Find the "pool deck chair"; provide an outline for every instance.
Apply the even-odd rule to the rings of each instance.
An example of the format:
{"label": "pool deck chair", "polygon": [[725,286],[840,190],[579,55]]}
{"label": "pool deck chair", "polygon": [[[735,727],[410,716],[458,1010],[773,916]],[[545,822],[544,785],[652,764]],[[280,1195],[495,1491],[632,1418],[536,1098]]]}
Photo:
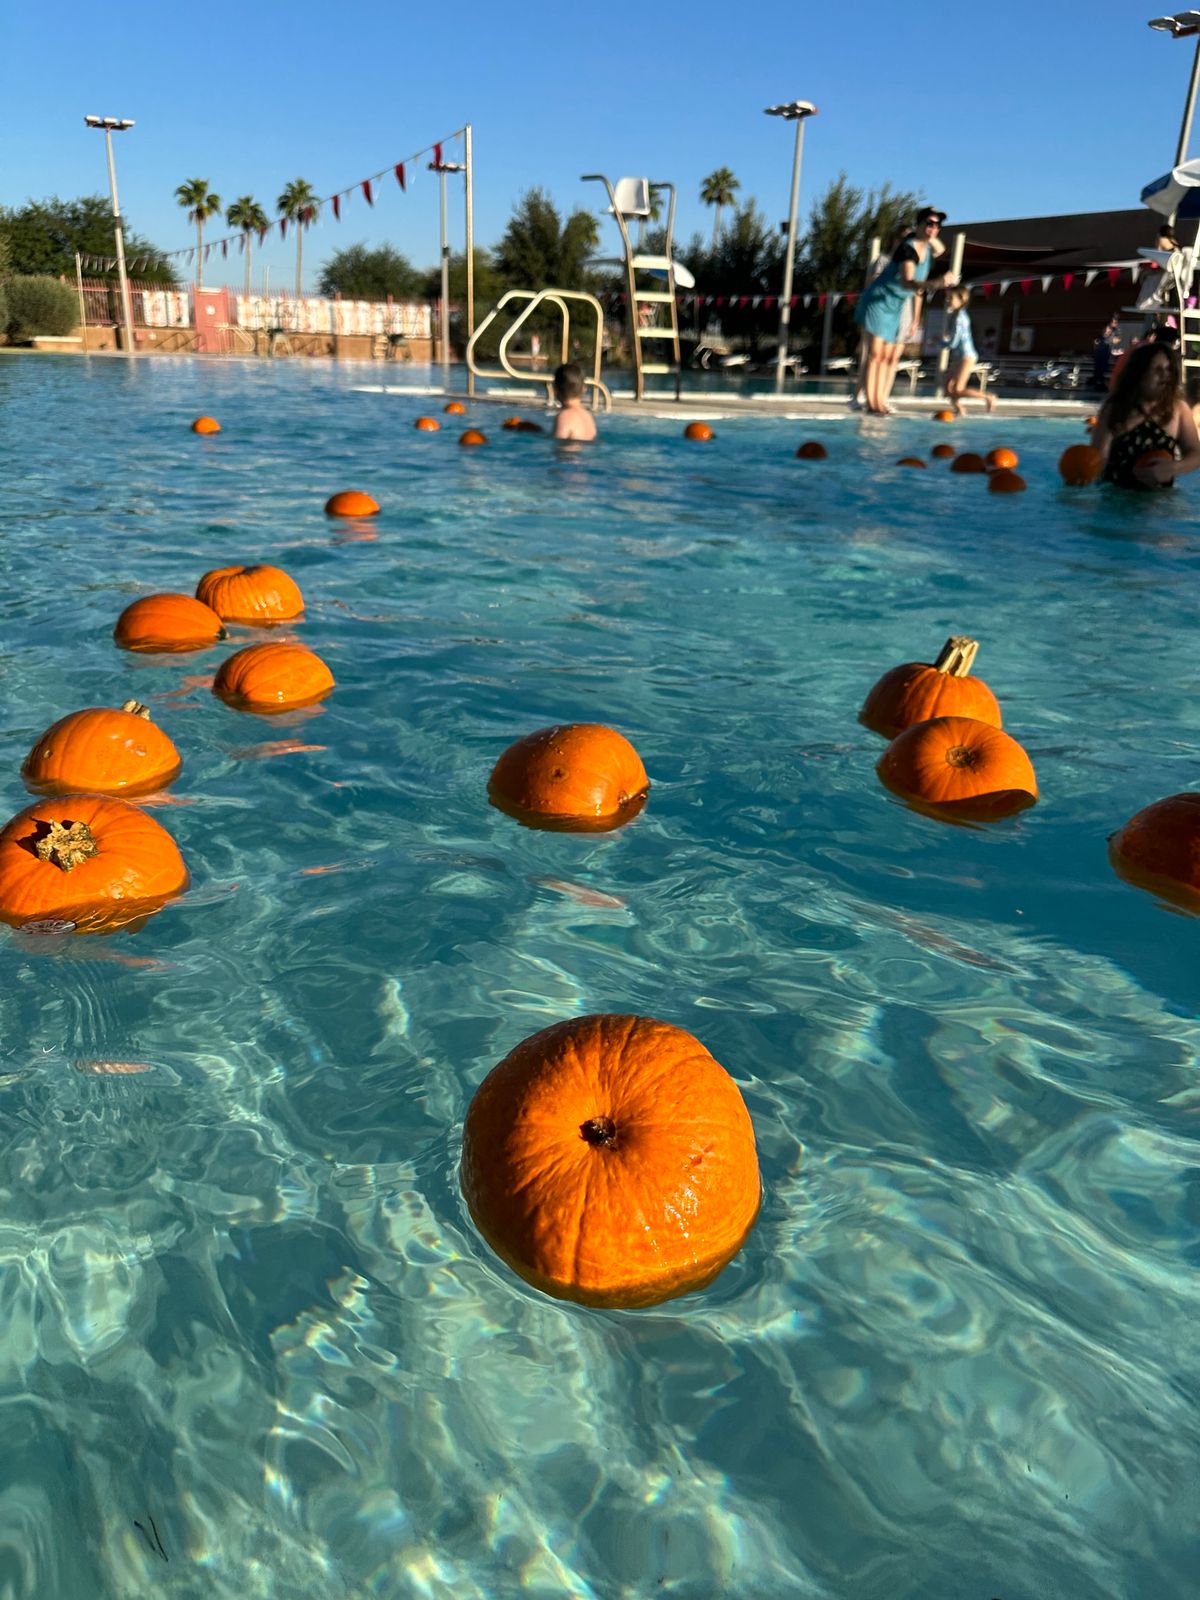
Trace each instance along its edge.
{"label": "pool deck chair", "polygon": [[[674,262],[672,246],[676,196],[674,184],[641,178],[620,178],[615,184],[603,174],[586,174],[582,180],[603,183],[609,200],[608,210],[619,226],[623,252],[620,262],[626,275],[630,349],[634,360],[635,399],[646,398],[646,377],[661,375],[673,377],[676,400],[681,389],[681,359],[678,317],[677,288],[693,286],[690,274]],[[645,222],[650,218],[653,194],[668,196],[664,254],[643,253],[639,247]],[[630,236],[629,222],[637,223],[638,242]]]}

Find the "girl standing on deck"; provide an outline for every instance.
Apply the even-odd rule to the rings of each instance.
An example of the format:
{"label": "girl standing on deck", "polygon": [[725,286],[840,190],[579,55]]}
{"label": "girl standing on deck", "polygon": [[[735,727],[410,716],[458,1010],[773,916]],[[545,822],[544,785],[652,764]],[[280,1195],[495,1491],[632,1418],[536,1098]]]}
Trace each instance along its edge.
{"label": "girl standing on deck", "polygon": [[[972,326],[968,309],[970,289],[961,285],[950,290],[947,296],[948,320],[946,343],[949,361],[945,383],[945,392],[955,413],[960,416],[964,414],[962,401],[966,398],[971,376],[978,364],[978,353],[974,343]],[[981,389],[974,397],[982,400],[990,413],[995,409],[996,399]]]}
{"label": "girl standing on deck", "polygon": [[[905,310],[928,278],[935,254],[933,244],[946,214],[928,206],[917,214],[916,227],[905,239],[881,274],[861,295],[856,307],[855,318],[870,340],[865,388],[868,412],[878,415],[889,415],[888,399],[899,356],[901,324]],[[946,282],[954,281],[950,274]]]}
{"label": "girl standing on deck", "polygon": [[[1147,342],[1133,349],[1112,392],[1101,408],[1091,441],[1105,459],[1105,480],[1124,488],[1153,489],[1170,487],[1175,478],[1200,468],[1200,435],[1191,409],[1181,392],[1179,355],[1172,347]],[[1157,459],[1145,459],[1154,451]]]}

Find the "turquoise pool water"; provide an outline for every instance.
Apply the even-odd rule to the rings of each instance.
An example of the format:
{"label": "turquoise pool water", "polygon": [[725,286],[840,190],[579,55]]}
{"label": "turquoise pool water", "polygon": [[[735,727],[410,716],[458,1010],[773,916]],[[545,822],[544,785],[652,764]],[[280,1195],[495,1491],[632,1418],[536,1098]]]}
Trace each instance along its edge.
{"label": "turquoise pool water", "polygon": [[[361,391],[362,368],[9,358],[0,363],[0,763],[8,816],[27,802],[17,770],[39,730],[69,709],[139,697],[177,741],[186,763],[160,818],[190,863],[192,890],[138,931],[105,939],[0,937],[0,1594],[8,1600],[110,1597],[826,1597],[830,1600],[1158,1600],[1191,1592],[1197,1567],[1200,1242],[1197,925],[1111,875],[1105,836],[1146,802],[1194,784],[1198,729],[1196,480],[1161,498],[1060,489],[1053,464],[1079,424],[730,421],[710,447],[685,446],[677,423],[614,417],[585,454],[498,430],[499,410],[479,407],[487,451],[412,432],[418,400]],[[746,1248],[710,1291],[641,1313],[594,1312],[540,1298],[495,1261],[466,1218],[456,1179],[461,1122],[474,1086],[519,1039],[557,1018],[598,1009],[654,1014],[694,1031],[741,1084],[758,1136],[766,1205]],[[929,655],[957,631],[983,640],[978,665],[1037,767],[1037,808],[985,829],[950,827],[910,813],[876,783],[880,742],[855,722],[865,690],[888,665]],[[303,638],[331,664],[339,687],[318,711],[263,719],[227,709],[206,684],[229,645],[167,660],[118,652],[110,628],[129,599],[241,558],[283,564],[305,590]],[[487,772],[510,738],[555,720],[611,720],[635,741],[654,783],[643,815],[609,836],[528,832],[485,803]],[[989,497],[982,480],[890,464],[943,438],[1019,449],[1029,493]],[[328,522],[325,496],[349,485],[370,489],[385,508],[370,526]],[[827,463],[792,459],[804,436],[828,443]],[[212,441],[187,431],[200,411],[225,424]],[[86,1067],[115,1059],[151,1069],[116,1077]]]}

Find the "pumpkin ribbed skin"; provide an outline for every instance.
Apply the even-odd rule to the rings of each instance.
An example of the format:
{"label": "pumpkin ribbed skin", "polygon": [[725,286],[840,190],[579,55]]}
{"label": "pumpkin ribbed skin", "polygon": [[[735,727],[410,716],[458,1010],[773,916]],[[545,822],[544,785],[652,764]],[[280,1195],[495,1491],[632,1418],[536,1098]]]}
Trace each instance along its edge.
{"label": "pumpkin ribbed skin", "polygon": [[[92,794],[42,799],[10,820],[0,832],[0,919],[14,926],[45,920],[72,922],[79,932],[106,932],[152,913],[188,886],[188,872],[172,837],[146,813],[120,799]],[[43,860],[37,853],[39,845],[52,858]],[[62,861],[75,862],[65,870]]]}
{"label": "pumpkin ribbed skin", "polygon": [[543,728],[515,742],[499,758],[489,780],[489,794],[494,802],[523,816],[578,820],[584,823],[632,815],[650,787],[646,771],[634,747],[617,731],[604,725],[572,724]]}
{"label": "pumpkin ribbed skin", "polygon": [[859,714],[860,722],[890,740],[912,725],[940,716],[959,715],[1002,726],[1001,711],[995,696],[983,680],[968,674],[977,650],[977,642],[959,635],[948,640],[935,663],[909,662],[896,667],[884,674],[869,692]]}
{"label": "pumpkin ribbed skin", "polygon": [[273,565],[262,564],[253,566],[234,565],[212,570],[202,576],[197,586],[196,597],[216,612],[223,621],[249,625],[267,625],[295,618],[303,614],[304,602],[299,587],[287,573]]}
{"label": "pumpkin ribbed skin", "polygon": [[325,504],[326,515],[354,517],[371,516],[379,513],[381,507],[368,493],[356,490],[349,490],[336,493]]}
{"label": "pumpkin ribbed skin", "polygon": [[1003,817],[1034,803],[1039,793],[1031,761],[1019,743],[994,725],[962,716],[942,716],[910,727],[894,740],[880,758],[876,770],[884,785],[904,799],[956,816],[983,819]]}
{"label": "pumpkin ribbed skin", "polygon": [[208,606],[187,594],[165,593],[147,596],[135,601],[122,612],[114,628],[114,638],[121,647],[134,651],[179,652],[205,648],[226,635],[221,618]]}
{"label": "pumpkin ribbed skin", "polygon": [[1200,910],[1200,792],[1185,792],[1157,801],[1136,813],[1109,841],[1110,858],[1117,873],[1129,882]]}
{"label": "pumpkin ribbed skin", "polygon": [[522,1278],[549,1294],[593,1306],[634,1307],[653,1304],[707,1286],[738,1251],[757,1217],[761,1192],[753,1127],[740,1093],[729,1075],[691,1034],[667,1023],[634,1016],[596,1015],[558,1023],[526,1039],[490,1072],[475,1094],[464,1124],[461,1185],[472,1216],[487,1242]]}
{"label": "pumpkin ribbed skin", "polygon": [[1060,474],[1066,484],[1073,486],[1089,485],[1097,480],[1103,471],[1104,461],[1099,451],[1089,444],[1077,444],[1069,447],[1063,452],[1058,463]]}
{"label": "pumpkin ribbed skin", "polygon": [[714,438],[713,430],[709,424],[699,421],[694,421],[686,425],[684,432],[684,438],[691,441],[708,442]]}
{"label": "pumpkin ribbed skin", "polygon": [[91,708],[71,713],[48,728],[35,743],[22,766],[22,775],[28,787],[43,794],[87,793],[129,796],[148,793],[168,785],[178,774],[183,763],[170,737],[149,720],[145,708],[130,700],[122,709]]}
{"label": "pumpkin ribbed skin", "polygon": [[223,662],[215,677],[213,692],[233,705],[259,711],[275,711],[311,703],[322,698],[336,685],[333,675],[325,662],[313,652],[300,645],[280,642],[251,645],[236,652]]}

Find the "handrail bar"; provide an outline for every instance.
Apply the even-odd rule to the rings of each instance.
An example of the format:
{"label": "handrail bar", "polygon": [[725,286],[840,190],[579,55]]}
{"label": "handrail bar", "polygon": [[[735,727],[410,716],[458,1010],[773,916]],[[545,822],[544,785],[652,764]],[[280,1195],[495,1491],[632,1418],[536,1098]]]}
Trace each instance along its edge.
{"label": "handrail bar", "polygon": [[[543,383],[546,387],[548,400],[553,399],[553,379],[549,377],[519,370],[512,364],[507,351],[509,340],[543,301],[556,305],[563,317],[561,352],[563,362],[568,358],[570,340],[570,315],[566,300],[575,300],[587,303],[596,313],[596,333],[593,376],[584,376],[585,389],[591,390],[592,406],[595,410],[599,399],[607,412],[612,408],[611,393],[600,377],[603,330],[603,309],[596,297],[586,292],[545,288],[538,290],[507,290],[475,329],[466,351],[467,368],[476,376],[487,378],[506,376],[521,382]],[[501,339],[497,354],[503,372],[498,374],[479,365],[475,355],[477,342],[508,303],[521,300],[528,301]]]}

